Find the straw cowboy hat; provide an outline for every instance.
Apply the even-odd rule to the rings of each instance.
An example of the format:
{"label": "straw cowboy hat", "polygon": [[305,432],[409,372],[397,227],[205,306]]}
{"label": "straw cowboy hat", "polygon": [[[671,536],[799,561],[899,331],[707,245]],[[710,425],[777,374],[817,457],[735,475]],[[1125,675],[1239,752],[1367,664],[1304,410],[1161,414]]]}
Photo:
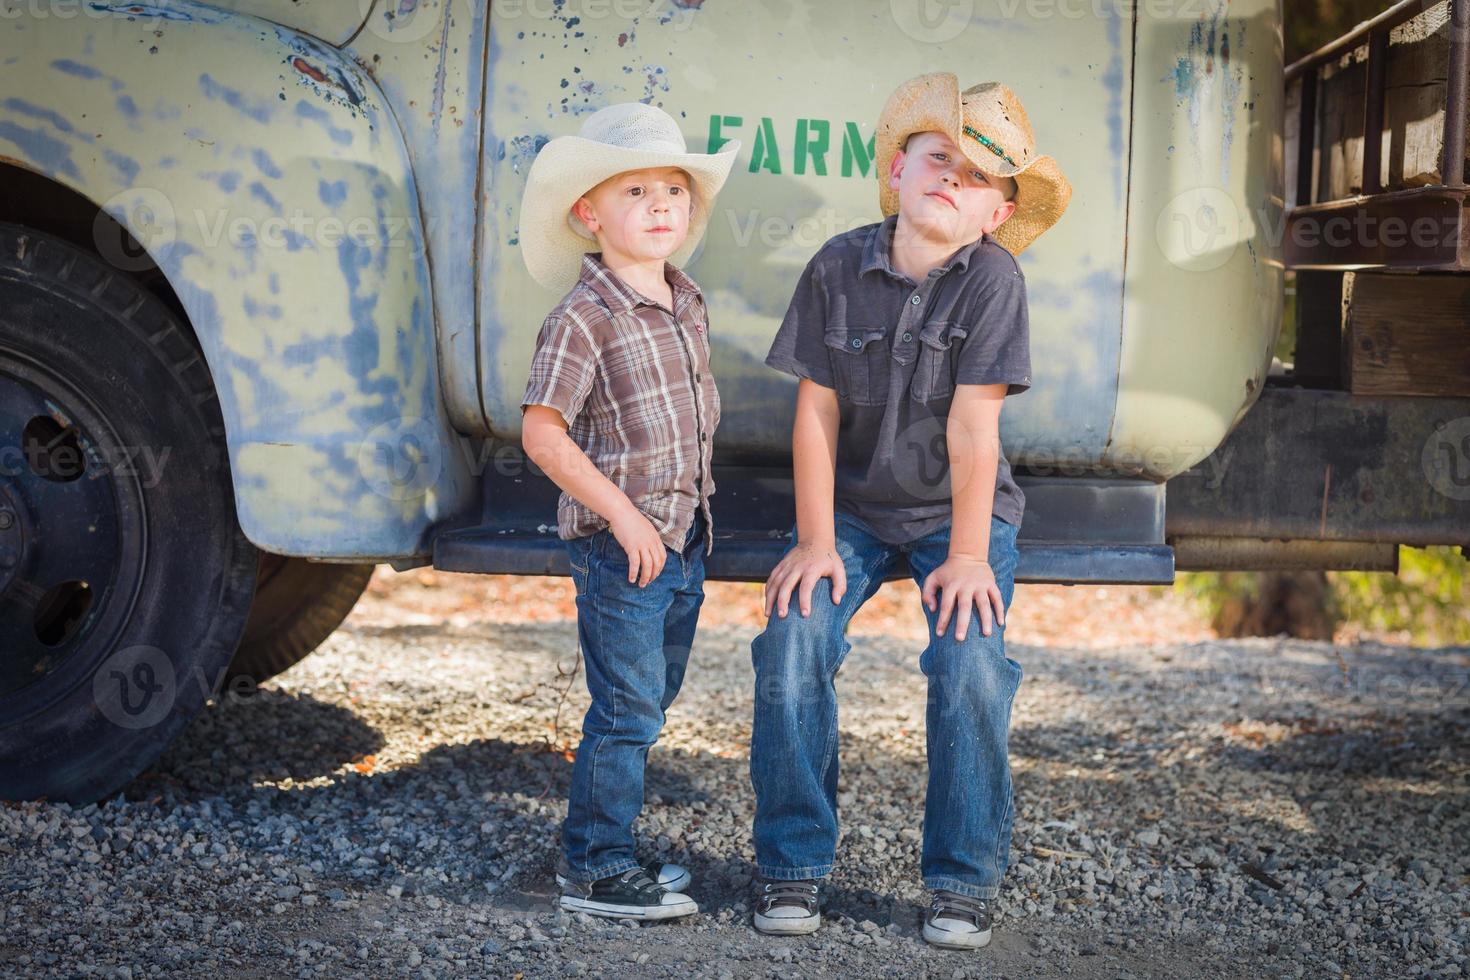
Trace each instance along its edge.
{"label": "straw cowboy hat", "polygon": [[589,190],[612,176],[632,170],[673,167],[687,171],[693,182],[694,206],[687,239],[668,260],[681,268],[694,253],[706,229],[713,201],[727,178],[740,147],[739,140],[730,141],[716,154],[690,153],[676,121],[662,109],[641,103],[623,103],[602,108],[585,119],[578,134],[552,138],[540,151],[530,168],[520,211],[519,244],[528,269],[539,284],[562,293],[576,283],[584,253],[598,250],[594,237],[570,211],[575,202]]}
{"label": "straw cowboy hat", "polygon": [[1015,210],[991,235],[1012,254],[1018,254],[1060,218],[1070,199],[1072,189],[1053,157],[1037,154],[1034,132],[1017,96],[1008,86],[997,82],[982,83],[960,92],[955,74],[942,72],[923,75],[905,82],[890,96],[879,119],[876,137],[876,166],[880,187],[880,205],[885,216],[898,212],[898,191],[887,186],[892,161],[912,134],[933,131],[945,134],[978,169],[991,176],[1012,178],[1016,181]]}

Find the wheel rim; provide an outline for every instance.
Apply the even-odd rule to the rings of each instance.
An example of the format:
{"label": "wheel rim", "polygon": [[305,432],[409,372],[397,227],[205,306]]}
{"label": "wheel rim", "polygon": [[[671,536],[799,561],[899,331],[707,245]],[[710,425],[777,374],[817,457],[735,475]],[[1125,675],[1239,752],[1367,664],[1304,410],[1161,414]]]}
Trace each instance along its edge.
{"label": "wheel rim", "polygon": [[0,349],[0,698],[48,680],[86,677],[76,655],[91,659],[113,649],[125,623],[143,549],[141,488],[131,460],[103,415],[79,391],[20,355]]}

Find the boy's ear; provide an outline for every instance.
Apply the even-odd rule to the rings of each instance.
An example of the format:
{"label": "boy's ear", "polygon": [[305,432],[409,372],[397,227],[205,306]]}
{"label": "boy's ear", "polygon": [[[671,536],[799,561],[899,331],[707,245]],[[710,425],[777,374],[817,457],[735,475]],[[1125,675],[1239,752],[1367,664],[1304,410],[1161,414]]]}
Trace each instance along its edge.
{"label": "boy's ear", "polygon": [[1014,201],[1005,201],[1001,206],[996,209],[995,214],[999,218],[995,222],[995,227],[998,227],[1013,214],[1016,209],[1016,205]]}
{"label": "boy's ear", "polygon": [[906,150],[901,148],[895,152],[894,156],[890,164],[890,171],[888,179],[888,185],[890,189],[897,190],[899,186],[899,181],[906,162]]}
{"label": "boy's ear", "polygon": [[572,212],[583,224],[591,232],[595,234],[599,227],[593,206],[586,197],[581,197],[572,206]]}

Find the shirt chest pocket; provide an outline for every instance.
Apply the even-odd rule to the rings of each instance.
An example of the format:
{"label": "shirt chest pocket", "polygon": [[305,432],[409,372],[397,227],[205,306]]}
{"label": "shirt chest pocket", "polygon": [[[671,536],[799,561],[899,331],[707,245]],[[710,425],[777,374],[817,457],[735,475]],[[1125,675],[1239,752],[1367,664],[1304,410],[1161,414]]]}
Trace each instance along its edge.
{"label": "shirt chest pocket", "polygon": [[950,397],[953,393],[957,357],[968,332],[966,326],[950,321],[940,321],[925,325],[919,335],[918,357],[911,389],[912,396],[916,401],[927,402]]}
{"label": "shirt chest pocket", "polygon": [[888,344],[884,343],[885,330],[879,327],[850,324],[828,326],[824,333],[824,341],[828,349],[837,392],[840,398],[861,405],[881,405],[887,402],[890,366]]}

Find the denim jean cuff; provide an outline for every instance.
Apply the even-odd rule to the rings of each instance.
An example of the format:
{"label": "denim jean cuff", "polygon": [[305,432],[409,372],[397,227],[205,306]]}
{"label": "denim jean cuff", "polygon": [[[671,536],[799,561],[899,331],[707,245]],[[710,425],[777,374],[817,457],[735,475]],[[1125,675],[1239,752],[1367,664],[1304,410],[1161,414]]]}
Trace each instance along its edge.
{"label": "denim jean cuff", "polygon": [[786,881],[812,880],[825,878],[830,875],[834,865],[828,864],[795,868],[779,868],[763,866],[758,866],[758,872],[764,879]]}
{"label": "denim jean cuff", "polygon": [[988,900],[993,900],[999,896],[999,886],[985,886],[963,881],[952,877],[940,876],[925,876],[924,881],[925,886],[931,890],[947,890],[963,896]]}
{"label": "denim jean cuff", "polygon": [[588,884],[607,877],[624,873],[640,866],[635,859],[622,859],[588,871],[582,871],[574,868],[564,858],[560,863],[560,872],[564,878],[579,884]]}

